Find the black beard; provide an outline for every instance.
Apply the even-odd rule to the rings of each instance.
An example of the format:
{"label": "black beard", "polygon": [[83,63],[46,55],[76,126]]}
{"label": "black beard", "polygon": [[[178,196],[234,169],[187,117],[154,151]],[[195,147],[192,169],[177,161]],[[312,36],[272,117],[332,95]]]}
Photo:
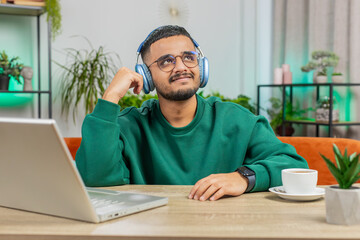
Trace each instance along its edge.
{"label": "black beard", "polygon": [[[158,88],[155,84],[155,87],[157,91],[157,93],[165,99],[171,101],[184,101],[189,99],[195,95],[199,88],[199,86],[195,87],[192,89],[179,90],[166,93],[161,90],[161,88]],[[171,84],[174,80],[175,79],[182,77],[188,77],[193,79],[194,81],[194,74],[190,73],[178,73],[169,78],[169,83]]]}
{"label": "black beard", "polygon": [[171,101],[184,101],[189,99],[193,96],[194,96],[197,91],[198,91],[199,87],[196,88],[183,90],[179,90],[175,92],[164,93],[160,91],[157,88],[157,93],[165,99]]}

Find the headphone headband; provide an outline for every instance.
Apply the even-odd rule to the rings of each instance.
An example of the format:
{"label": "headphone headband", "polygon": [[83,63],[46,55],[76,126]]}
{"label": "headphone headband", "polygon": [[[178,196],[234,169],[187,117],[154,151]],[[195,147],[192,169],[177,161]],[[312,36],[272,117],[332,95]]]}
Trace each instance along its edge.
{"label": "headphone headband", "polygon": [[[137,54],[139,55],[141,51],[143,46],[152,33],[159,29],[163,27],[162,25],[161,27],[159,27],[150,32],[143,42],[140,45],[137,50]],[[199,44],[192,38],[190,36],[190,38],[194,44],[196,48],[199,48]],[[176,36],[175,34],[174,36]]]}

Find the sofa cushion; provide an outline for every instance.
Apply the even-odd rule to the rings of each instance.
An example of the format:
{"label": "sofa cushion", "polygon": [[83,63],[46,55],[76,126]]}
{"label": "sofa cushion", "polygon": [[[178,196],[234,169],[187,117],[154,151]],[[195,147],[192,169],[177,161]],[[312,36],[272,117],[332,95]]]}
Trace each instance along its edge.
{"label": "sofa cushion", "polygon": [[335,143],[338,147],[342,154],[347,147],[348,153],[356,152],[360,154],[360,141],[352,139],[338,138],[314,137],[278,137],[282,142],[290,144],[294,146],[297,151],[297,153],[306,159],[309,165],[309,168],[318,170],[318,185],[330,185],[337,184],[335,179],[328,169],[326,164],[320,155],[320,153],[334,162],[335,162],[335,158],[333,150],[333,144]]}

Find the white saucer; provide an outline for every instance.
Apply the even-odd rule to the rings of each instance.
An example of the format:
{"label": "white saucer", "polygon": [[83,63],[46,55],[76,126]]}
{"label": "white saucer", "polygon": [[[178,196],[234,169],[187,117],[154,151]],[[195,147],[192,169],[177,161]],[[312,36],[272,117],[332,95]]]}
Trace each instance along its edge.
{"label": "white saucer", "polygon": [[325,193],[325,189],[321,188],[316,188],[314,193],[308,194],[292,194],[286,193],[282,185],[277,187],[273,187],[268,190],[278,195],[280,197],[284,199],[296,201],[312,201],[323,197]]}

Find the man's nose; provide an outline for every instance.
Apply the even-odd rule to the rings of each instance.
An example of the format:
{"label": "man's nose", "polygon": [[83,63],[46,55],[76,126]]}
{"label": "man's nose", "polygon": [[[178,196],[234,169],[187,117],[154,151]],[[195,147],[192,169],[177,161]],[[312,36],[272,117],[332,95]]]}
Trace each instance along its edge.
{"label": "man's nose", "polygon": [[182,57],[180,56],[176,56],[175,59],[175,65],[173,71],[173,72],[177,73],[175,72],[181,72],[186,71],[188,70],[184,63],[183,64]]}

